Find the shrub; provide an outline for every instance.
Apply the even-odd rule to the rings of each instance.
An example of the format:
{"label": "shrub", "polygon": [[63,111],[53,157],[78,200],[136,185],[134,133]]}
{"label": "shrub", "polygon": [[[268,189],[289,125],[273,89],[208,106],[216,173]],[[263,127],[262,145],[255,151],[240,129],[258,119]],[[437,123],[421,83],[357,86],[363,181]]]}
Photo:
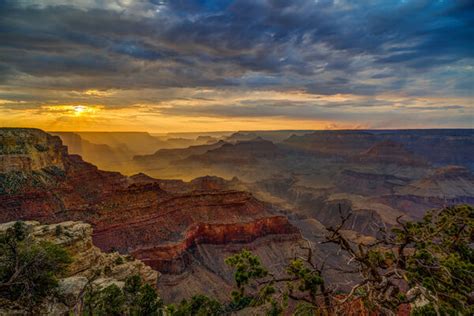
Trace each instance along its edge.
{"label": "shrub", "polygon": [[2,235],[0,235],[0,297],[23,304],[31,308],[36,305],[42,303],[45,298],[54,293],[57,286],[58,277],[62,274],[71,260],[67,252],[60,246],[47,242],[38,242],[31,238],[25,224],[21,222],[17,222]]}

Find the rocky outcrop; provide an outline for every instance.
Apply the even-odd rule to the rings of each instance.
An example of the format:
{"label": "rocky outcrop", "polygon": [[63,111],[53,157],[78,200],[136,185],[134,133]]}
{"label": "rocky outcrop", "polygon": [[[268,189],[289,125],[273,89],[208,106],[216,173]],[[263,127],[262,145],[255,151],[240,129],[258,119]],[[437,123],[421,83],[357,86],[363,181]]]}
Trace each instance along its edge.
{"label": "rocky outcrop", "polygon": [[[43,225],[35,221],[27,221],[26,224],[30,232],[30,237],[36,242],[47,241],[61,246],[70,254],[72,261],[67,270],[59,281],[57,300],[45,305],[45,314],[52,315],[63,315],[75,311],[83,296],[85,287],[89,284],[93,287],[102,288],[112,284],[123,286],[126,278],[139,274],[143,281],[156,288],[158,280],[159,273],[140,261],[135,259],[131,256],[123,256],[116,252],[104,253],[92,243],[93,230],[91,225],[83,222],[75,222],[71,221],[48,225]],[[16,222],[0,223],[0,233],[3,233]],[[28,314],[20,308],[16,312],[20,314]]]}
{"label": "rocky outcrop", "polygon": [[[25,223],[30,231],[30,235],[36,242],[47,241],[62,246],[71,256],[72,262],[68,267],[65,277],[83,277],[90,280],[94,275],[97,283],[106,283],[107,281],[122,282],[128,277],[134,275],[140,275],[145,282],[153,286],[157,284],[159,273],[143,263],[130,256],[125,256],[121,255],[117,252],[106,253],[101,251],[92,241],[93,229],[89,223],[70,221],[46,225],[40,223],[36,221],[26,221]],[[0,233],[3,233],[16,222],[7,222],[0,225]]]}
{"label": "rocky outcrop", "polygon": [[53,168],[64,169],[63,155],[67,152],[67,148],[63,146],[59,137],[53,137],[37,129],[24,129],[4,128],[0,130],[0,173],[16,171],[23,172],[39,171],[45,168]]}
{"label": "rocky outcrop", "polygon": [[376,143],[377,139],[370,133],[363,131],[318,131],[304,135],[293,135],[283,142],[282,145],[289,149],[301,152],[308,153],[322,157],[349,157],[360,153],[368,149]]}
{"label": "rocky outcrop", "polygon": [[[97,228],[94,238],[95,243],[105,250],[116,249],[122,252],[130,253],[143,260],[162,272],[174,273],[182,271],[186,266],[186,260],[182,258],[182,254],[199,244],[223,244],[235,242],[247,242],[267,235],[290,234],[296,234],[297,230],[284,218],[272,215],[265,204],[253,198],[250,194],[236,191],[194,191],[189,193],[169,195],[165,193],[156,205],[154,210],[146,210],[146,204],[141,209],[141,213],[131,210],[119,212],[102,221],[97,221]],[[132,196],[128,191],[123,197],[123,201],[133,198],[140,200],[142,195],[149,194],[150,191],[139,192],[135,191]],[[176,268],[176,259],[178,264],[182,268]]]}
{"label": "rocky outcrop", "polygon": [[207,176],[199,177],[187,182],[180,180],[157,179],[149,176],[143,173],[139,173],[129,177],[129,181],[134,184],[147,184],[154,183],[159,185],[164,191],[175,193],[189,193],[193,191],[212,191],[235,190],[238,188],[246,188],[242,182],[236,177],[232,178],[230,181],[216,176]]}

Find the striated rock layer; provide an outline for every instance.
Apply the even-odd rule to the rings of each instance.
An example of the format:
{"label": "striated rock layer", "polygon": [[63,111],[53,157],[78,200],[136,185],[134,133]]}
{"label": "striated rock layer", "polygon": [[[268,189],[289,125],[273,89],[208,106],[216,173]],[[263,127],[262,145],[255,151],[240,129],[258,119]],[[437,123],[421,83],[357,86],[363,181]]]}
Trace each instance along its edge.
{"label": "striated rock layer", "polygon": [[[281,236],[288,236],[289,240],[300,239],[299,231],[284,216],[276,216],[270,206],[254,198],[250,193],[231,190],[220,190],[219,185],[210,179],[197,180],[180,188],[180,181],[168,184],[174,190],[163,190],[160,181],[142,176],[134,179],[127,178],[119,173],[102,171],[75,155],[69,155],[58,137],[51,136],[39,130],[21,129],[0,129],[2,144],[1,159],[5,161],[18,155],[29,163],[27,168],[19,166],[12,170],[9,163],[4,163],[0,172],[0,222],[23,219],[52,223],[68,220],[85,221],[94,226],[93,241],[102,250],[131,254],[160,271],[167,273],[183,273],[199,255],[196,250],[201,244],[226,245],[230,243],[242,243],[241,247],[262,237],[269,236],[268,243],[279,242]],[[223,257],[218,260],[223,265]]]}

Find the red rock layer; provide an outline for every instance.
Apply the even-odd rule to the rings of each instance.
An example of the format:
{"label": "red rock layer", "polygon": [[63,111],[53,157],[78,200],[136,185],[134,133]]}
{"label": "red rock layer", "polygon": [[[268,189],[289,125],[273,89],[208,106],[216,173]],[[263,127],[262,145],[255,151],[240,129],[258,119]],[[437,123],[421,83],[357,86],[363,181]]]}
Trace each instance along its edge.
{"label": "red rock layer", "polygon": [[290,225],[286,217],[279,216],[275,216],[256,220],[251,222],[228,224],[218,224],[198,223],[189,228],[185,234],[184,240],[180,242],[156,246],[149,248],[141,248],[133,251],[133,255],[157,270],[169,273],[179,273],[186,264],[186,252],[199,244],[215,244],[246,243],[251,242],[260,237],[267,235],[294,235],[299,238],[299,233],[296,228]]}

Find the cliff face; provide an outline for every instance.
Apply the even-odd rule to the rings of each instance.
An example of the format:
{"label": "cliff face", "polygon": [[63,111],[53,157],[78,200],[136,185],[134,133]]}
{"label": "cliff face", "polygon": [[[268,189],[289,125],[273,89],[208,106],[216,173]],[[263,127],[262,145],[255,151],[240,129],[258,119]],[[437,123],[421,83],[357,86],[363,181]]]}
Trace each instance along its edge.
{"label": "cliff face", "polygon": [[16,171],[37,171],[46,168],[55,168],[64,169],[63,155],[67,152],[67,148],[63,146],[59,137],[53,137],[39,130],[33,129],[1,129],[0,136],[0,173]]}
{"label": "cliff face", "polygon": [[300,236],[297,229],[289,223],[286,217],[278,216],[274,217],[268,217],[249,222],[226,224],[205,224],[199,223],[194,225],[187,230],[183,239],[177,242],[148,247],[142,247],[133,251],[133,255],[154,268],[160,271],[170,273],[181,273],[185,270],[188,260],[187,251],[203,244],[222,245],[240,243],[249,243],[263,236],[272,235],[292,235],[296,240]]}
{"label": "cliff face", "polygon": [[[24,219],[52,223],[72,220],[89,222],[94,228],[92,239],[99,248],[106,251],[116,250],[124,254],[130,254],[145,261],[161,272],[176,274],[189,273],[189,267],[200,257],[199,250],[205,245],[219,245],[240,244],[240,247],[265,237],[267,242],[263,247],[278,244],[281,239],[300,240],[299,231],[287,221],[286,217],[276,216],[270,206],[254,198],[250,193],[225,189],[223,182],[213,178],[205,178],[190,183],[162,181],[142,176],[128,178],[118,173],[101,171],[76,155],[69,155],[59,139],[37,130],[15,130],[0,130],[0,135],[6,135],[22,146],[22,157],[31,161],[32,168],[21,169],[18,174],[4,168],[0,174],[0,184],[5,188],[0,194],[0,222]],[[39,143],[43,146],[42,151],[47,156],[38,154],[35,146]],[[1,155],[6,159],[12,155],[10,150],[4,150]],[[220,254],[218,264],[223,265],[223,258]],[[162,189],[164,183],[168,183],[169,190]],[[16,183],[7,182],[14,178]],[[54,172],[49,171],[54,166]],[[179,300],[182,296],[173,298]]]}
{"label": "cliff face", "polygon": [[[257,200],[247,193],[235,191],[198,191],[182,194],[173,194],[158,192],[150,195],[150,190],[141,190],[139,185],[133,193],[126,192],[118,199],[105,202],[122,206],[116,208],[116,212],[101,220],[95,221],[97,229],[94,238],[95,243],[105,250],[116,249],[122,252],[128,252],[147,262],[160,271],[174,273],[182,271],[185,267],[178,268],[174,267],[175,259],[182,263],[182,254],[199,244],[223,244],[237,242],[247,242],[271,234],[294,234],[298,231],[284,218],[272,215],[264,204]],[[139,203],[132,208],[123,206],[127,202],[135,201]],[[147,184],[146,189],[153,185]]]}

